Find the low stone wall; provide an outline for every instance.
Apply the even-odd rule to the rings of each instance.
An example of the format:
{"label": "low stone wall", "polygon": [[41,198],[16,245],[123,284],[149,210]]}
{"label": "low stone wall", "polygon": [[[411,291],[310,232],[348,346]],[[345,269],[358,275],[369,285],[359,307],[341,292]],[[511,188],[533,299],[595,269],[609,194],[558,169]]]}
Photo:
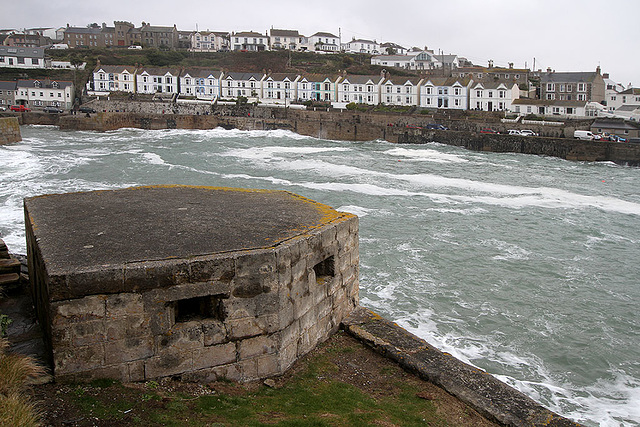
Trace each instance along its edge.
{"label": "low stone wall", "polygon": [[525,427],[579,427],[580,425],[549,410],[527,396],[483,371],[459,360],[447,353],[442,352],[406,330],[363,307],[358,307],[342,322],[345,330],[383,355],[396,361],[404,368],[441,387],[488,418],[506,426]]}
{"label": "low stone wall", "polygon": [[0,117],[0,145],[11,143],[18,142],[22,140],[21,135],[18,118],[14,117]]}

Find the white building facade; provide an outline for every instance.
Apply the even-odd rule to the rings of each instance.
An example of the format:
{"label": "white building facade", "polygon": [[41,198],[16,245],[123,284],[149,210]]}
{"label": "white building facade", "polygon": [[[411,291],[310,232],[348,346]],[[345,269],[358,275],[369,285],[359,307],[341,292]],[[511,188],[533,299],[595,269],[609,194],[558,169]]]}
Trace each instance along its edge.
{"label": "white building facade", "polygon": [[133,93],[135,92],[136,88],[135,82],[136,68],[132,66],[120,66],[102,65],[98,64],[94,70],[93,75],[94,87],[94,91],[99,92],[110,92],[119,91]]}
{"label": "white building facade", "polygon": [[31,80],[18,80],[15,93],[15,102],[30,107],[39,107],[54,106],[68,110],[72,108],[75,98],[74,84],[69,81]]}
{"label": "white building facade", "polygon": [[468,109],[469,89],[470,79],[445,78],[445,77],[440,78],[432,77],[426,79],[420,88],[420,107],[429,108],[454,109],[464,110]]}
{"label": "white building facade", "polygon": [[136,80],[136,93],[145,94],[154,94],[158,93],[171,94],[177,94],[180,74],[180,69],[150,68],[145,67],[138,70]]}
{"label": "white building facade", "polygon": [[479,82],[473,84],[470,89],[469,102],[469,109],[485,111],[512,111],[512,105],[513,101],[519,98],[519,89],[517,84],[486,82]]}
{"label": "white building facade", "polygon": [[381,86],[381,92],[380,101],[384,104],[389,105],[412,106],[418,106],[420,89],[423,80],[418,78],[395,77],[386,79]]}
{"label": "white building facade", "polygon": [[193,97],[197,99],[209,100],[213,100],[220,97],[220,82],[223,76],[222,72],[202,69],[185,69],[180,77],[180,96],[189,97]]}
{"label": "white building facade", "polygon": [[363,104],[376,105],[380,103],[380,89],[385,78],[380,76],[365,76],[353,75],[342,78],[337,85],[337,102],[346,103],[358,103]]}
{"label": "white building facade", "polygon": [[221,81],[220,92],[221,90],[221,98],[234,99],[241,97],[251,98],[258,101],[262,96],[262,82],[265,77],[265,74],[251,73],[231,73],[225,73]]}

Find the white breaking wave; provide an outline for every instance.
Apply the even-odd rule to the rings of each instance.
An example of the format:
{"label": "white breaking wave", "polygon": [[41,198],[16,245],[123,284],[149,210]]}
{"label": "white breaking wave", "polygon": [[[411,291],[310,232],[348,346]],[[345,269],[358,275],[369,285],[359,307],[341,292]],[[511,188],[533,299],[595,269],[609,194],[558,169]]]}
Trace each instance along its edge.
{"label": "white breaking wave", "polygon": [[469,161],[460,156],[452,154],[443,153],[439,151],[430,149],[417,149],[395,148],[396,149],[387,150],[385,153],[392,156],[404,157],[412,161],[426,161],[440,163],[465,163]]}

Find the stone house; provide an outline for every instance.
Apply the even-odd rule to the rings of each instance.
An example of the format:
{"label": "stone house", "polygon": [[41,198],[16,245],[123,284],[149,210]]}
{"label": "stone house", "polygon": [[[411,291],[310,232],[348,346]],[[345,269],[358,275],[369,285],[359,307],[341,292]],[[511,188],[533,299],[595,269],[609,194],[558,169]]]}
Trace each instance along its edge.
{"label": "stone house", "polygon": [[606,133],[616,135],[627,139],[630,138],[640,138],[640,125],[636,124],[632,124],[623,120],[616,119],[597,118],[592,124],[590,130],[595,134],[599,134]]}
{"label": "stone house", "polygon": [[573,100],[603,103],[605,102],[605,83],[599,65],[594,72],[556,72],[549,69],[540,76],[540,99],[551,100]]}
{"label": "stone house", "polygon": [[142,40],[140,28],[136,28],[133,24],[127,21],[114,21],[115,45],[121,47],[136,45],[142,45]]}
{"label": "stone house", "polygon": [[4,107],[8,110],[10,106],[15,104],[16,82],[14,81],[0,81],[0,106]]}
{"label": "stone house", "polygon": [[71,48],[86,47],[108,47],[117,46],[117,39],[115,27],[107,27],[104,22],[101,26],[96,25],[85,27],[71,27],[67,24],[65,29],[63,42]]}
{"label": "stone house", "polygon": [[143,22],[140,28],[142,47],[161,47],[171,49],[179,48],[179,37],[177,28],[175,24],[171,27],[167,26],[153,26],[149,23]]}
{"label": "stone house", "polygon": [[492,67],[460,67],[452,71],[452,76],[462,78],[467,77],[471,78],[475,82],[488,82],[515,83],[524,87],[528,85],[531,71],[527,69],[521,69],[510,67],[506,68],[500,67]]}

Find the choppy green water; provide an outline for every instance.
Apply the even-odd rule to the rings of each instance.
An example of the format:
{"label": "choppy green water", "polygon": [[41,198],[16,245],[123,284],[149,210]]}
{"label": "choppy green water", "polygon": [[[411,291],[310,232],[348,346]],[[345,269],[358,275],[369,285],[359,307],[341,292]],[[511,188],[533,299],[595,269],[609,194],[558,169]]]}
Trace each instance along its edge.
{"label": "choppy green water", "polygon": [[150,131],[127,129],[106,133],[62,132],[50,127],[22,127],[24,142],[0,148],[0,234],[13,252],[25,252],[22,198],[39,194],[111,188],[145,184],[180,184],[285,189],[360,216],[361,302],[446,351],[488,371],[557,412],[588,425],[640,425],[640,286],[638,282],[640,251],[640,169],[604,163],[575,163],[558,159],[512,154],[478,153],[442,145],[394,145],[384,142],[353,143],[318,140],[286,132],[198,131]]}

